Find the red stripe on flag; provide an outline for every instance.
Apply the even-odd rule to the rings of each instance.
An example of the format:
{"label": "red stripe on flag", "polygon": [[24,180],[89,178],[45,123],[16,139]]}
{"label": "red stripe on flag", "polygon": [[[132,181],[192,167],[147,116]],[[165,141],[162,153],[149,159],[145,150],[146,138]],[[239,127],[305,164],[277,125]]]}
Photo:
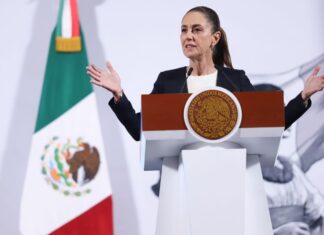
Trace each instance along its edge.
{"label": "red stripe on flag", "polygon": [[49,234],[54,235],[87,235],[91,234],[102,235],[113,235],[113,215],[112,200],[112,196],[109,197],[103,200],[103,201],[91,208],[87,211],[69,222],[56,230]]}
{"label": "red stripe on flag", "polygon": [[71,11],[72,23],[72,37],[76,37],[80,36],[79,21],[78,11],[77,8],[77,4],[76,0],[70,0]]}

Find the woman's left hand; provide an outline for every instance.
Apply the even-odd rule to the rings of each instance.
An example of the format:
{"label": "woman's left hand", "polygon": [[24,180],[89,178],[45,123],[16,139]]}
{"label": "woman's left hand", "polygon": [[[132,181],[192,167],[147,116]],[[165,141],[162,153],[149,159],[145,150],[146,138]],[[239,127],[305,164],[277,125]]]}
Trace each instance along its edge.
{"label": "woman's left hand", "polygon": [[304,88],[301,94],[303,99],[303,100],[307,100],[314,94],[319,91],[323,90],[324,86],[324,74],[318,75],[318,74],[320,70],[320,66],[319,65],[315,67],[311,74],[307,79],[305,83]]}

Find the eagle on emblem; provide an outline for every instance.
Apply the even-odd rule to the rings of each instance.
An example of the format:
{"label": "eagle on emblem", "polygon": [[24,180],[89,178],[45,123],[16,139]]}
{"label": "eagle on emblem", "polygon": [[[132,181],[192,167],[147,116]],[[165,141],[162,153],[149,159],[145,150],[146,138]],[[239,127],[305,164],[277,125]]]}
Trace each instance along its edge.
{"label": "eagle on emblem", "polygon": [[77,151],[71,156],[71,155],[66,158],[66,161],[70,167],[69,171],[72,175],[73,180],[77,183],[80,184],[84,184],[92,180],[96,175],[99,169],[100,161],[99,155],[98,151],[96,147],[92,147],[87,143],[81,142],[83,143],[79,143],[79,147],[83,148],[82,149]]}

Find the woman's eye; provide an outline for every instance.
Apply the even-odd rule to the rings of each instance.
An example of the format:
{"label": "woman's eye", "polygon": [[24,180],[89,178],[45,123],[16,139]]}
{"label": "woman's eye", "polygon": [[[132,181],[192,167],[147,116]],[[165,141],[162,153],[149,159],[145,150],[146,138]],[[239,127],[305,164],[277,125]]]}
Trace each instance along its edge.
{"label": "woman's eye", "polygon": [[197,33],[201,31],[203,31],[199,28],[196,28],[192,29],[193,34],[194,33]]}

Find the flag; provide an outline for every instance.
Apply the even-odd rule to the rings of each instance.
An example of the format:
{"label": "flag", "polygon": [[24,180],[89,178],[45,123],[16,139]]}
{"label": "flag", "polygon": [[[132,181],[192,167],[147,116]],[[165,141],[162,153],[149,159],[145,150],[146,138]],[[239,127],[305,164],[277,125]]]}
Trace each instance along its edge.
{"label": "flag", "polygon": [[106,161],[103,141],[99,121],[95,95],[85,70],[88,63],[85,45],[82,32],[79,23],[76,0],[60,0],[60,4],[57,24],[52,34],[38,114],[29,157],[21,204],[20,221],[20,230],[22,234],[32,235],[43,234],[113,234],[112,193]]}

